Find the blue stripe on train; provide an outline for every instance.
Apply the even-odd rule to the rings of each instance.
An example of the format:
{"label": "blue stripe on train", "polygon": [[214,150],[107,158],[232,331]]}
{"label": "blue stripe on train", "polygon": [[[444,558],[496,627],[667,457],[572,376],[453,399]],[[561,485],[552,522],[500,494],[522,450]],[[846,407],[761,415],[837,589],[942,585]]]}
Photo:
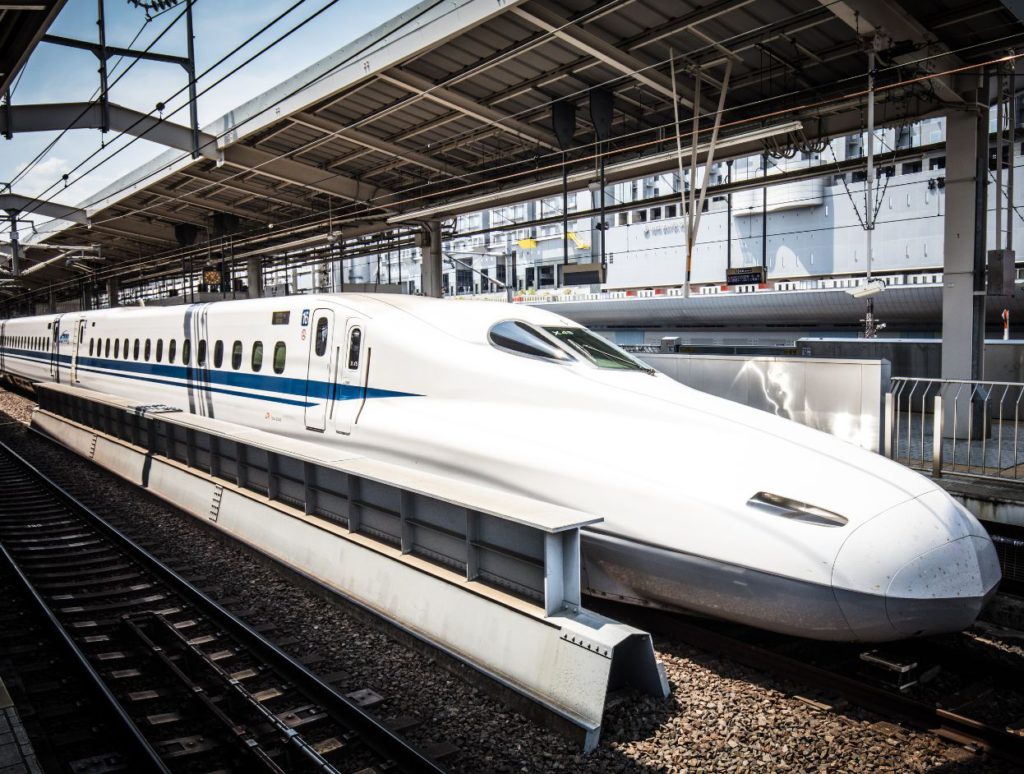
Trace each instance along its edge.
{"label": "blue stripe on train", "polygon": [[[93,373],[110,375],[165,385],[187,387],[186,381],[169,381],[173,379],[189,380],[194,388],[205,391],[255,399],[269,400],[290,405],[312,406],[317,404],[308,400],[312,398],[328,399],[333,391],[334,400],[361,399],[363,390],[359,386],[344,385],[286,377],[255,374],[187,366],[126,361],[91,357],[78,357],[79,369]],[[51,365],[54,355],[4,347],[4,355]],[[365,398],[420,397],[416,394],[368,387]],[[305,398],[300,400],[241,392],[228,387],[257,390]],[[56,359],[64,366],[70,366],[71,356],[57,354]]]}

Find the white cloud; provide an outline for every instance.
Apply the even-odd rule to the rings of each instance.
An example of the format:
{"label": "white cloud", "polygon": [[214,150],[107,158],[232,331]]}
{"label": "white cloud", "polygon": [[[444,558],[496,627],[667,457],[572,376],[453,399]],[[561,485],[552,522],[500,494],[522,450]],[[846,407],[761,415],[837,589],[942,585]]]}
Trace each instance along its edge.
{"label": "white cloud", "polygon": [[[70,171],[72,164],[67,159],[52,155],[45,158],[30,169],[19,181],[16,186],[17,193],[28,196],[35,196],[40,194],[64,174]],[[16,172],[19,173],[27,167],[27,161],[16,166]]]}

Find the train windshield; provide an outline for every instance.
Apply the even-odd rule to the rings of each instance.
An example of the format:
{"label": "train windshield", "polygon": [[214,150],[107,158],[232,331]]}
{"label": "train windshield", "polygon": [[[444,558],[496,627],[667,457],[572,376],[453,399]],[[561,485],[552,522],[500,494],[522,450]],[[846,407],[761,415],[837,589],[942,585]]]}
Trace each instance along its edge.
{"label": "train windshield", "polygon": [[546,327],[543,329],[573,352],[577,352],[598,367],[605,368],[654,372],[651,368],[615,345],[584,328],[570,327]]}
{"label": "train windshield", "polygon": [[574,359],[568,352],[564,351],[550,341],[539,331],[524,322],[512,320],[496,323],[489,331],[488,336],[491,343],[498,348],[522,355],[559,361],[570,361]]}

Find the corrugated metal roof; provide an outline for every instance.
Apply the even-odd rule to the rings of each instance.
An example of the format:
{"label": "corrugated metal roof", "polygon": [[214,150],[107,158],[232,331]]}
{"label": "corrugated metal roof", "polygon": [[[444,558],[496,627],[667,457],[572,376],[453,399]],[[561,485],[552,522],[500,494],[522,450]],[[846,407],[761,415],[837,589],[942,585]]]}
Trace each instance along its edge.
{"label": "corrugated metal roof", "polygon": [[[610,88],[616,99],[614,137],[606,146],[610,164],[668,151],[674,148],[669,58],[676,55],[684,131],[688,132],[696,68],[701,68],[703,111],[714,111],[727,61],[733,64],[722,135],[727,138],[774,121],[802,119],[806,138],[860,128],[863,98],[841,99],[864,88],[867,79],[864,34],[874,24],[889,36],[881,54],[880,82],[889,83],[990,58],[1024,41],[1024,25],[996,0],[883,3],[872,0],[720,0],[664,3],[653,0],[509,0],[499,5],[491,0],[426,1],[205,128],[218,137],[223,163],[171,151],[84,203],[93,227],[56,222],[43,228],[36,241],[50,245],[102,243],[105,263],[94,267],[98,280],[141,255],[165,254],[168,262],[181,260],[172,227],[182,221],[212,226],[214,214],[226,211],[243,219],[237,240],[252,247],[292,239],[287,227],[322,220],[330,210],[334,228],[371,230],[404,213],[433,208],[435,217],[460,210],[460,202],[540,179],[560,180],[561,156],[551,126],[551,102],[564,98],[577,105],[575,144],[566,157],[572,171],[594,170],[594,133],[587,110],[592,87]],[[879,115],[895,122],[943,109],[951,97],[936,78],[879,93]],[[77,282],[85,275],[56,264],[25,279],[28,286]],[[732,145],[729,156],[760,151],[761,139]],[[33,249],[24,265],[54,253]]]}

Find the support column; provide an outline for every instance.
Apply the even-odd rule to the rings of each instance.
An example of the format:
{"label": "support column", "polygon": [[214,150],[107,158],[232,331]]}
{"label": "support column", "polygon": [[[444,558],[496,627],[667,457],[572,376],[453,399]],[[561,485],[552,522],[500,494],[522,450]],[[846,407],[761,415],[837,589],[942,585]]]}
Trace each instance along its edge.
{"label": "support column", "polygon": [[48,292],[47,310],[49,314],[54,314],[56,311],[56,304],[55,295],[51,286]]}
{"label": "support column", "polygon": [[250,258],[247,262],[247,275],[248,295],[249,299],[263,297],[262,270],[261,260],[258,258]]}
{"label": "support column", "polygon": [[421,281],[421,291],[423,295],[439,298],[443,296],[442,275],[441,228],[440,221],[428,221],[425,231],[427,243],[421,250],[422,256]]}
{"label": "support column", "polygon": [[946,120],[946,174],[944,220],[944,260],[941,376],[950,379],[981,379],[983,374],[983,355],[985,312],[985,270],[988,151],[988,113],[978,79],[973,77],[965,108],[948,114]]}
{"label": "support column", "polygon": [[119,282],[117,277],[110,277],[107,281],[108,307],[113,308],[119,306]]}

